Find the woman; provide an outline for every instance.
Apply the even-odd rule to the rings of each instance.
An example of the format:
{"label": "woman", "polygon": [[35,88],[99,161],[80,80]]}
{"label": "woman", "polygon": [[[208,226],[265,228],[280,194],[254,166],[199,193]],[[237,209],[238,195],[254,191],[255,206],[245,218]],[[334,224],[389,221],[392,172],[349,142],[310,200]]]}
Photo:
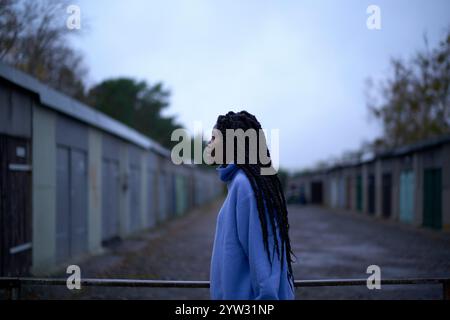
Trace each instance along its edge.
{"label": "woman", "polygon": [[[212,151],[212,158],[217,163],[223,163],[217,169],[221,180],[227,183],[228,194],[218,215],[210,271],[210,294],[212,299],[294,299],[295,295],[291,262],[291,248],[288,231],[289,227],[286,205],[280,181],[276,173],[271,175],[262,175],[260,170],[264,167],[271,167],[271,163],[265,166],[258,156],[258,161],[249,161],[250,141],[246,141],[244,150],[235,143],[233,150],[226,150],[226,129],[255,130],[259,137],[261,125],[253,115],[245,111],[236,113],[232,112],[219,116],[213,131],[211,140],[208,145],[208,150]],[[257,142],[257,155],[262,147],[266,152],[270,161],[270,155],[264,143]],[[237,161],[239,152],[244,152],[245,162]],[[232,161],[226,162],[227,151],[232,152]],[[217,152],[219,145],[222,152]]]}

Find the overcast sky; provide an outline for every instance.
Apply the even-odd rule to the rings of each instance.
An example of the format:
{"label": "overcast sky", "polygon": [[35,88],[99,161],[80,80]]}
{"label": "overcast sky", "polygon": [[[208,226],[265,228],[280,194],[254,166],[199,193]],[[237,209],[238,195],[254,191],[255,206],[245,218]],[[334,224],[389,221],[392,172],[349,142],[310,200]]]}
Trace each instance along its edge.
{"label": "overcast sky", "polygon": [[[192,131],[195,121],[201,121],[208,139],[218,114],[245,109],[256,115],[265,129],[280,129],[280,163],[284,168],[297,169],[312,166],[318,161],[358,148],[362,141],[372,139],[381,132],[375,121],[369,121],[364,94],[364,84],[367,77],[381,79],[388,74],[390,56],[407,58],[418,49],[423,48],[423,33],[427,33],[431,47],[441,39],[450,26],[450,0],[344,1],[285,1],[210,0],[196,1],[80,0],[82,24],[88,21],[89,27],[75,43],[85,55],[90,84],[112,77],[125,76],[146,80],[150,83],[161,81],[172,91],[171,104],[168,114],[176,114],[179,122]],[[381,30],[369,30],[366,25],[367,15],[366,10],[373,3],[381,8]]]}

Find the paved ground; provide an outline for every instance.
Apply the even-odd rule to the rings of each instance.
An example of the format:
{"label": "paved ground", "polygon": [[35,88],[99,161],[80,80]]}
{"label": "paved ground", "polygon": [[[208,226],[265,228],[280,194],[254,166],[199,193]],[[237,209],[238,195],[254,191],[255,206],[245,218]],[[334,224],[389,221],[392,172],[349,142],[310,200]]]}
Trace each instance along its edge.
{"label": "paved ground", "polygon": [[[450,277],[450,235],[427,230],[403,226],[387,221],[355,213],[333,211],[316,207],[290,207],[291,237],[295,252],[298,256],[298,262],[295,268],[295,278],[300,279],[346,278],[367,278],[366,270],[369,265],[378,265],[381,269],[381,276],[385,278],[446,277]],[[369,290],[365,287],[325,288],[313,288],[297,289],[298,298],[303,299],[427,299],[442,299],[442,286],[420,286],[384,286],[379,290]]]}
{"label": "paved ground", "polygon": [[[450,277],[450,235],[404,226],[354,213],[339,212],[317,207],[304,207],[290,206],[291,243],[298,259],[294,267],[295,279],[352,278],[367,278],[366,269],[369,265],[375,264],[381,267],[382,277],[389,278],[444,276]],[[148,231],[123,242],[108,250],[104,255],[90,259],[81,265],[83,277],[97,277],[188,280],[209,280],[209,267],[215,227],[216,216],[223,199],[219,199],[216,203],[193,212],[186,216],[172,221],[162,228]],[[441,286],[383,286],[381,290],[369,290],[365,287],[317,288],[297,288],[297,299],[406,299],[410,298],[433,299],[440,299],[442,294]],[[63,288],[46,292],[45,297],[91,298],[209,299],[209,289],[133,289],[85,288],[74,294]],[[30,298],[42,296],[42,292],[26,293]]]}

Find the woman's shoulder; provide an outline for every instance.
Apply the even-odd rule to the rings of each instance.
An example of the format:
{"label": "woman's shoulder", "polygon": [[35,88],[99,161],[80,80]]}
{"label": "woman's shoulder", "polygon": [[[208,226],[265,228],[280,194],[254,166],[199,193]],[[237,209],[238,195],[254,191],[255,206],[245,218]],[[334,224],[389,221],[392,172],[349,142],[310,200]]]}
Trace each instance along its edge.
{"label": "woman's shoulder", "polygon": [[251,195],[253,194],[253,190],[249,179],[242,169],[239,169],[233,178],[232,183],[232,187],[233,191],[241,195]]}

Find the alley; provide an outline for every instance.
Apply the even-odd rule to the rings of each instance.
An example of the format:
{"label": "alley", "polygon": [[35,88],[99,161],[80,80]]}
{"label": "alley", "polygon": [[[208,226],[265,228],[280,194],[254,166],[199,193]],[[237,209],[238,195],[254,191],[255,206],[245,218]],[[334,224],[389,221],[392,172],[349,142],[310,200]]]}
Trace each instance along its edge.
{"label": "alley", "polygon": [[[318,207],[307,207],[289,206],[289,212],[291,231],[291,242],[298,261],[294,264],[295,279],[322,279],[367,278],[366,270],[369,265],[378,265],[381,269],[381,276],[385,278],[450,277],[450,236],[443,233],[403,226],[387,221],[354,213],[338,212]],[[101,256],[91,258],[80,265],[82,269],[82,277],[189,280],[209,280],[209,266],[213,241],[216,216],[223,199],[219,199],[215,203],[196,210],[183,217],[171,221],[162,227],[142,233],[111,247]],[[441,286],[416,285],[418,286],[382,286],[381,290],[369,290],[365,287],[315,288],[297,288],[297,299],[402,299],[411,298],[440,299],[442,294]],[[49,288],[45,295],[72,298],[114,298],[125,299],[129,298],[158,299],[209,299],[209,289],[174,289],[156,288],[152,289],[90,288],[70,292],[65,288]]]}

